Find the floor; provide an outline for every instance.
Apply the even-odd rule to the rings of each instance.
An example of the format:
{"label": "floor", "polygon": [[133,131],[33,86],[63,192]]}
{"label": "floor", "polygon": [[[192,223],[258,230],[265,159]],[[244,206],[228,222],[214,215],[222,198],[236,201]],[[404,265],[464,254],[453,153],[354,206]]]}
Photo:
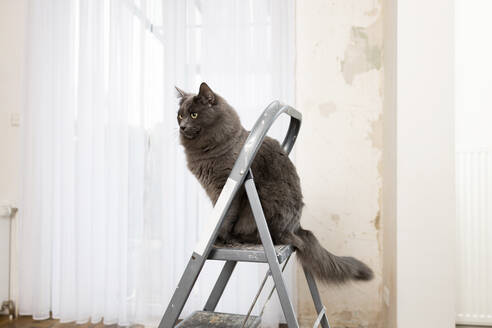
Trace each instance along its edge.
{"label": "floor", "polygon": [[[29,316],[22,316],[14,320],[9,320],[7,316],[0,316],[0,328],[64,328],[117,328],[118,325],[105,325],[101,323],[95,324],[86,324],[64,323],[59,323],[59,321],[55,319],[38,321],[34,320]],[[138,325],[134,325],[129,328],[142,328],[145,326]]]}
{"label": "floor", "polygon": [[[18,318],[14,320],[9,320],[8,316],[0,315],[0,328],[65,328],[117,328],[117,325],[108,325],[106,326],[101,323],[97,324],[84,324],[78,325],[74,323],[67,323],[63,324],[54,319],[38,321],[34,320],[29,316],[23,316]],[[138,325],[134,325],[126,328],[144,328],[144,326]],[[278,328],[287,328],[287,324],[280,324]]]}
{"label": "floor", "polygon": [[[101,323],[97,324],[82,324],[78,325],[74,323],[67,323],[63,324],[58,322],[58,320],[46,320],[38,321],[34,320],[29,316],[23,316],[18,318],[14,320],[9,320],[7,316],[0,315],[0,328],[66,328],[117,328],[117,325],[108,325],[106,326]],[[492,328],[489,326],[468,326],[460,325],[456,328]],[[138,325],[134,325],[129,328],[142,328],[145,326]],[[279,328],[287,328],[287,325],[283,324],[279,324]]]}

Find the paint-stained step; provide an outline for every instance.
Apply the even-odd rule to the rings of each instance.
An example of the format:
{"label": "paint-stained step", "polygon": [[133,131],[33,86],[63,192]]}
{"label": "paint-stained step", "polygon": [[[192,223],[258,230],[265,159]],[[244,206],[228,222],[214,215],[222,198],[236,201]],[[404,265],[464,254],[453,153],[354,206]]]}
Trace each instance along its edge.
{"label": "paint-stained step", "polygon": [[[246,262],[255,262],[266,263],[267,261],[263,245],[253,244],[242,244],[236,243],[227,245],[219,244],[214,245],[208,258],[214,260],[224,260]],[[274,245],[279,263],[283,263],[295,249],[290,245]]]}
{"label": "paint-stained step", "polygon": [[[177,325],[176,328],[196,328],[200,327],[219,328],[238,328],[242,327],[243,322],[246,317],[245,315],[224,313],[203,311],[196,311],[184,320]],[[260,317],[251,315],[246,323],[245,328],[254,328],[258,327],[261,321]]]}

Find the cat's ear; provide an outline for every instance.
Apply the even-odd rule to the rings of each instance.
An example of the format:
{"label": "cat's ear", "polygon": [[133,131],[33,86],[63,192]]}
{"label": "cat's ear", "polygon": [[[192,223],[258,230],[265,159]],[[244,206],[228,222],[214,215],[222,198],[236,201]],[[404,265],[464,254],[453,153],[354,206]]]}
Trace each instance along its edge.
{"label": "cat's ear", "polygon": [[182,90],[176,86],[175,85],[176,93],[177,98],[185,98],[187,95],[187,93]]}
{"label": "cat's ear", "polygon": [[204,82],[202,82],[200,86],[199,92],[198,95],[201,98],[207,103],[212,106],[215,102],[215,95],[211,88]]}

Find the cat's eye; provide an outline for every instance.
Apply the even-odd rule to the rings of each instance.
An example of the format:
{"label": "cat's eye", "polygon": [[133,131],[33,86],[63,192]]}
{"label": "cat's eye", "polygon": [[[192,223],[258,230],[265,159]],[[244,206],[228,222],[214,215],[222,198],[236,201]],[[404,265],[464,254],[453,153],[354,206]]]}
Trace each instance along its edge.
{"label": "cat's eye", "polygon": [[178,118],[181,119],[183,119],[183,116],[180,114],[178,114]]}
{"label": "cat's eye", "polygon": [[196,119],[198,117],[198,113],[191,113],[191,115],[190,115],[192,119]]}

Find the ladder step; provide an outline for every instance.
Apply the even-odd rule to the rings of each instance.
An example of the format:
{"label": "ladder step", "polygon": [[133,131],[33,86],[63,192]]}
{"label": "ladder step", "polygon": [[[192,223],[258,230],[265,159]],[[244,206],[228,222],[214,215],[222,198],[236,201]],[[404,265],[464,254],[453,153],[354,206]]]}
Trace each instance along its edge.
{"label": "ladder step", "polygon": [[[240,328],[246,316],[245,315],[224,313],[203,311],[196,311],[177,325],[176,328],[216,327],[217,328]],[[245,328],[254,328],[258,327],[261,321],[260,317],[251,315],[246,323]]]}
{"label": "ladder step", "polygon": [[[223,245],[215,244],[213,247],[208,258],[214,260],[223,260],[243,262],[254,262],[267,263],[263,245],[259,244],[237,244]],[[275,249],[279,263],[281,263],[287,259],[289,255],[293,253],[294,249],[291,245],[276,245]]]}

